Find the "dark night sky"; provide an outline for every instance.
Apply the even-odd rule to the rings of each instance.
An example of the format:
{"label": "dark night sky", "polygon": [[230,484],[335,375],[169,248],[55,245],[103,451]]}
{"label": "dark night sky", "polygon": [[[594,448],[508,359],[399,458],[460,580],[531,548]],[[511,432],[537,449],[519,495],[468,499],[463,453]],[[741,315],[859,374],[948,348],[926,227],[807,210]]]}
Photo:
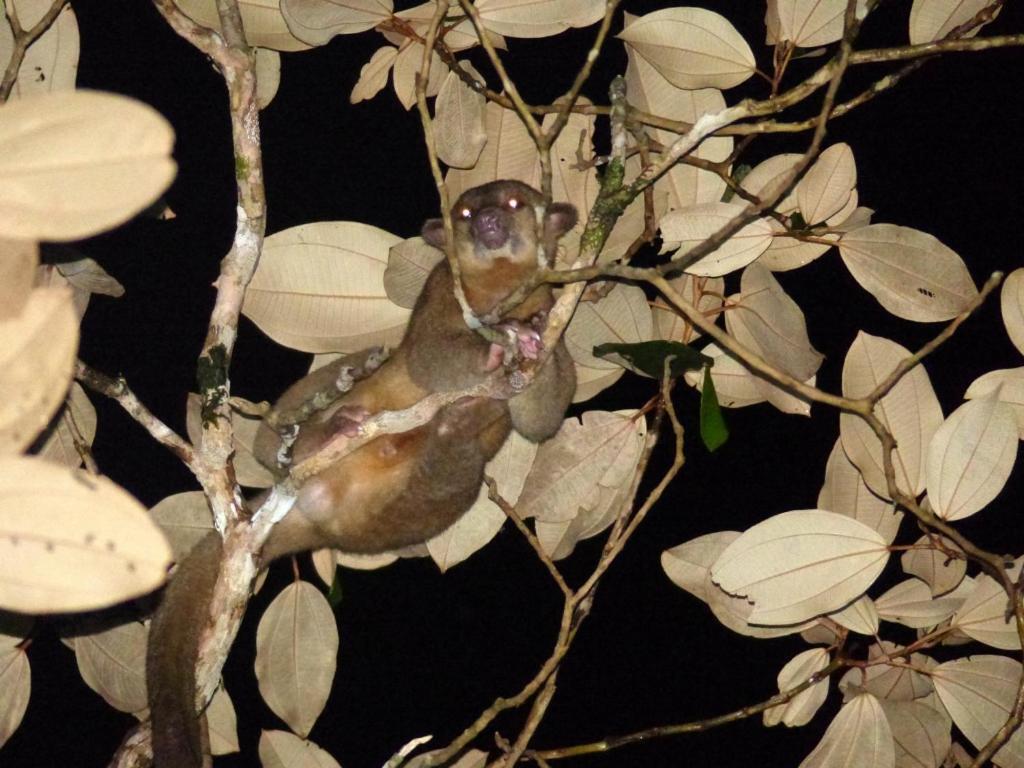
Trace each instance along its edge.
{"label": "dark night sky", "polygon": [[[771,695],[780,666],[804,646],[797,638],[757,642],[726,631],[698,602],[669,583],[657,562],[660,551],[705,532],[744,528],[773,513],[813,506],[838,426],[838,415],[816,408],[812,420],[788,417],[762,405],[727,413],[733,439],[712,457],[690,438],[685,471],[600,587],[594,608],[559,676],[558,693],[534,743],[546,748],[719,713]],[[81,357],[105,373],[124,373],[139,396],[175,428],[184,429],[184,404],[213,296],[210,286],[233,232],[234,196],[229,128],[221,79],[192,47],[176,37],[147,3],[134,0],[73,0],[83,40],[78,86],[130,94],[158,108],[174,124],[179,175],[165,197],[178,218],[167,222],[141,220],[80,245],[127,287],[122,300],[94,297],[84,322]],[[546,656],[557,625],[560,596],[518,534],[507,528],[486,549],[442,577],[429,560],[405,561],[375,573],[344,572],[339,670],[331,698],[311,737],[348,768],[379,765],[408,739],[431,732],[442,745],[497,696],[515,692]],[[1010,270],[1021,264],[1022,101],[1019,96],[1020,51],[998,51],[935,61],[902,86],[832,125],[829,141],[848,141],[858,161],[860,203],[876,209],[875,221],[906,225],[932,233],[963,256],[978,284],[994,269]],[[348,105],[348,93],[381,38],[368,33],[336,39],[323,49],[283,56],[281,91],[263,115],[262,131],[269,205],[268,234],[305,222],[336,219],[363,221],[409,237],[437,207],[415,113],[402,110],[389,87],[368,104]],[[33,694],[24,724],[0,754],[3,767],[104,765],[133,718],[113,712],[77,678],[72,655],[46,632],[32,646]],[[780,279],[806,312],[812,341],[827,357],[818,385],[836,391],[844,353],[860,328],[915,348],[938,329],[892,319],[853,281],[833,251],[810,266]],[[697,766],[796,765],[819,739],[827,719],[821,716],[802,730],[762,729],[759,718],[702,735],[681,737],[574,762],[583,766]],[[149,505],[174,492],[196,488],[187,471],[151,442],[116,407],[93,398],[101,418],[95,449],[99,467]],[[1020,365],[992,302],[927,364],[946,413],[956,406],[967,384],[986,370]],[[259,729],[284,727],[259,699],[252,670],[255,618],[291,575],[280,563],[268,587],[256,598],[227,669],[227,685],[238,710],[245,757],[220,758],[221,766],[253,766]],[[510,40],[510,67],[529,101],[549,99],[568,88],[592,28],[545,40]],[[307,356],[276,346],[243,320],[232,378],[236,392],[255,400],[272,398],[308,366]],[[1016,522],[1022,485],[1018,476],[987,511],[962,526],[982,544],[1020,554],[1024,535]],[[731,18],[767,67],[761,22],[763,2],[701,2]],[[864,30],[870,46],[903,42],[909,3],[889,2]],[[651,396],[652,383],[629,376],[589,407],[631,407]],[[613,40],[586,94],[601,103],[609,77],[624,70],[625,55]],[[583,544],[562,567],[572,584],[584,578],[601,548],[598,539]],[[768,137],[754,143],[747,163],[803,147],[807,137]],[[1011,2],[991,29],[992,34],[1024,30],[1024,10]],[[687,390],[677,398],[690,436],[696,435],[696,398]],[[625,9],[639,15],[667,4],[626,0]],[[850,80],[862,86],[883,70],[877,67],[855,71]],[[502,735],[514,736],[520,717],[515,714],[497,723]],[[758,93],[753,79],[726,97]],[[652,477],[667,464],[668,448],[661,446]],[[809,72],[821,59],[793,68]],[[834,691],[823,715],[837,707]]]}

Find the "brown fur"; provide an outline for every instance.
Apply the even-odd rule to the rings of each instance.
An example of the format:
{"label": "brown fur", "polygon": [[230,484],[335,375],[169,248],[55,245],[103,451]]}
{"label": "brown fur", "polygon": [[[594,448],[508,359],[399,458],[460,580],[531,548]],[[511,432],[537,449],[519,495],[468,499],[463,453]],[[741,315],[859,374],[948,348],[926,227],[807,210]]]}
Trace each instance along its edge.
{"label": "brown fur", "polygon": [[[407,432],[379,436],[304,482],[291,512],[273,528],[261,554],[264,563],[287,554],[325,547],[371,554],[423,542],[449,527],[474,503],[486,463],[496,454],[513,428],[532,441],[544,441],[557,431],[575,388],[574,367],[561,341],[527,390],[508,401],[477,397],[463,399],[441,409],[428,424]],[[433,269],[415,306],[403,342],[381,368],[303,424],[292,448],[292,465],[311,456],[340,432],[357,427],[358,414],[408,408],[432,392],[461,390],[484,381],[496,354],[489,343],[465,324],[447,261]],[[200,768],[207,759],[196,714],[194,673],[200,628],[208,621],[209,596],[219,569],[221,546],[217,534],[210,534],[181,564],[154,619],[146,662],[156,768]],[[538,245],[542,243],[549,260],[559,237],[575,223],[575,209],[565,204],[552,205],[539,233],[534,207],[542,202],[540,194],[521,182],[499,181],[466,191],[453,206],[455,248],[467,300],[476,315],[485,315],[530,278],[538,268]],[[306,376],[286,391],[275,407],[280,411],[296,409],[329,386],[345,363],[340,361]],[[280,437],[264,424],[254,445],[257,458],[282,477],[290,467],[280,461]],[[521,324],[550,309],[553,299],[549,286],[541,286],[502,320]],[[424,239],[441,248],[445,243],[438,219],[424,225]]]}

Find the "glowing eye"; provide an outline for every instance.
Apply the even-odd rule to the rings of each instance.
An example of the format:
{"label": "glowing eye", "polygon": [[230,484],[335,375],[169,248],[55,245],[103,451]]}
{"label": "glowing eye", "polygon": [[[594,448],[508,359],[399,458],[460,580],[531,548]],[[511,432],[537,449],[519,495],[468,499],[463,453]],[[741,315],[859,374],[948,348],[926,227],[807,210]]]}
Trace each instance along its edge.
{"label": "glowing eye", "polygon": [[462,218],[467,219],[471,218],[472,214],[471,209],[467,208],[463,208],[460,213]]}
{"label": "glowing eye", "polygon": [[516,209],[519,205],[519,201],[515,198],[510,198],[507,202],[507,206],[512,209]]}

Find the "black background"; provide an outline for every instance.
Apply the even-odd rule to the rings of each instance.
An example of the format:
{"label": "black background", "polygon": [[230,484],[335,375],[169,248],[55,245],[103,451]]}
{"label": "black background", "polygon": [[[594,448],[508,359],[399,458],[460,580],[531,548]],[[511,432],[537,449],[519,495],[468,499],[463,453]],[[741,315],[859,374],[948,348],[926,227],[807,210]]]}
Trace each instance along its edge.
{"label": "black background", "polygon": [[[559,675],[557,694],[533,744],[546,748],[717,714],[770,696],[779,667],[804,646],[798,638],[759,641],[738,636],[718,624],[703,605],[668,582],[658,562],[660,551],[708,531],[745,528],[770,514],[814,506],[829,450],[838,433],[838,416],[816,405],[812,419],[782,415],[765,404],[727,413],[733,439],[712,457],[696,440],[696,399],[688,389],[676,396],[689,434],[685,470],[600,586],[594,608]],[[132,0],[73,0],[81,31],[79,86],[129,94],[154,106],[174,124],[179,175],[165,197],[178,218],[167,222],[142,219],[80,245],[126,286],[123,299],[94,297],[84,321],[81,358],[108,374],[123,373],[142,400],[183,433],[185,404],[213,297],[212,282],[233,235],[235,202],[230,136],[223,82],[201,54],[173,34],[150,5]],[[497,696],[515,693],[546,657],[559,620],[560,595],[518,534],[507,526],[487,548],[443,576],[429,560],[403,561],[379,572],[342,572],[339,669],[330,701],[310,737],[348,768],[380,765],[407,740],[428,733],[443,745]],[[875,219],[928,231],[962,255],[978,284],[994,269],[1012,270],[1021,264],[1022,53],[1012,50],[952,56],[933,62],[898,88],[830,125],[829,142],[849,141],[858,162],[860,203],[876,209]],[[261,118],[271,233],[310,221],[343,219],[367,222],[408,237],[438,209],[415,112],[405,112],[389,87],[370,102],[351,106],[347,98],[361,67],[384,40],[370,32],[341,38],[310,52],[283,55],[281,90]],[[30,648],[34,690],[23,725],[0,753],[0,766],[104,765],[134,718],[112,711],[79,680],[72,655],[45,627]],[[804,269],[779,277],[806,312],[812,341],[827,357],[817,383],[837,392],[843,356],[859,328],[915,348],[940,327],[895,320],[858,286],[833,251]],[[807,728],[764,730],[758,717],[705,734],[677,737],[573,762],[584,766],[697,766],[796,765],[814,745],[838,705],[834,691],[822,713]],[[169,494],[198,487],[187,471],[115,406],[92,396],[100,415],[95,451],[101,469],[149,506]],[[1000,323],[997,301],[992,301],[927,363],[946,414],[958,405],[968,383],[985,371],[1022,364]],[[255,766],[259,729],[285,727],[261,702],[252,671],[255,620],[292,573],[280,563],[248,616],[225,672],[238,714],[243,754],[217,759],[221,766]],[[528,101],[547,101],[566,90],[595,31],[590,28],[542,40],[510,40],[509,66]],[[234,391],[255,400],[271,399],[308,367],[308,356],[276,346],[243,318],[232,376]],[[1019,475],[986,511],[961,526],[984,547],[1021,553]],[[729,18],[751,44],[763,69],[771,65],[763,39],[763,2],[701,2]],[[905,43],[909,2],[887,2],[866,26],[863,47]],[[652,383],[627,375],[616,388],[585,407],[634,407],[653,393]],[[625,53],[612,40],[585,93],[603,104],[608,80],[625,69]],[[754,143],[745,163],[806,146],[807,135],[766,137]],[[572,584],[584,579],[601,548],[599,539],[584,543],[562,567]],[[1020,32],[1024,27],[1020,4],[1011,4],[985,34]],[[842,92],[851,95],[886,70],[875,65],[854,70]],[[666,3],[626,0],[624,10],[640,15]],[[661,445],[646,489],[667,464],[669,446]],[[754,78],[725,96],[764,95]],[[502,735],[515,736],[520,714],[497,721]],[[794,76],[821,64],[817,59],[793,65]],[[903,542],[917,537],[905,522]],[[470,59],[488,73],[478,51]]]}

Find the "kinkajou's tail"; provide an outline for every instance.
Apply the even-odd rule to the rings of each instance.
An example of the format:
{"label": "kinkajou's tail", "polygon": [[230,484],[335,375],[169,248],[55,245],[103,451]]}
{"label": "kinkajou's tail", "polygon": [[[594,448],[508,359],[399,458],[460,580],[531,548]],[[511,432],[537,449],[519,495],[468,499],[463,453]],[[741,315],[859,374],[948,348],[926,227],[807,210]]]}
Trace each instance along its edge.
{"label": "kinkajou's tail", "polygon": [[162,601],[152,620],[147,650],[146,669],[155,768],[209,768],[211,764],[205,718],[197,716],[195,710],[195,675],[200,631],[207,624],[210,604],[221,560],[222,544],[219,534],[213,531],[198,543],[178,567],[165,590]]}

